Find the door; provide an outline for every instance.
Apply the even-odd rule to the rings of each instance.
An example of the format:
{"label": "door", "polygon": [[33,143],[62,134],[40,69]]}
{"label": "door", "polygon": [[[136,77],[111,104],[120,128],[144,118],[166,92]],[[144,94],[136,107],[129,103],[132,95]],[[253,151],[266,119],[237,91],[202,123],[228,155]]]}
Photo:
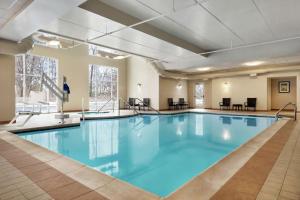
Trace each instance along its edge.
{"label": "door", "polygon": [[197,83],[195,86],[195,102],[196,108],[204,108],[204,84],[202,83]]}

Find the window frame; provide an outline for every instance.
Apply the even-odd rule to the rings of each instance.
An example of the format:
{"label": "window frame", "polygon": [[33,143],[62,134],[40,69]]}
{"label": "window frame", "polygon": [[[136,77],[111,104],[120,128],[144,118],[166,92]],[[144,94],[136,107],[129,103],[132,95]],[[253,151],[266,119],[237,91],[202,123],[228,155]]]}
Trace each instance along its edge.
{"label": "window frame", "polygon": [[[23,73],[17,73],[19,72],[15,71],[15,80],[17,76],[21,76],[23,80],[22,79],[23,85],[22,83],[23,88],[22,101],[23,102],[21,106],[18,107],[22,109],[18,109],[21,110],[25,111],[25,107],[27,107],[25,101],[26,103],[26,94],[25,96],[26,88],[26,77],[31,76],[38,77],[38,75],[28,74],[26,72],[26,55],[43,58],[44,59],[50,59],[55,61],[55,72],[56,70],[55,84],[58,84],[59,80],[58,70],[59,68],[59,61],[57,58],[46,56],[38,55],[36,54],[27,53],[23,54],[19,54],[15,55],[15,70],[17,66],[16,62],[17,58],[17,57],[22,56],[22,67]],[[50,107],[54,105],[55,105],[55,111],[51,111],[53,112],[57,112],[58,110],[58,100],[56,96],[55,98],[55,102],[49,102],[50,98],[50,94],[49,89],[45,88],[47,91],[47,93],[46,102],[51,104],[45,105],[39,105],[42,107],[46,106],[46,107],[49,113],[50,111]],[[17,101],[18,96],[17,95],[17,87],[15,82],[15,100],[16,98],[15,105],[15,109],[17,113],[18,102]],[[49,68],[49,64],[48,62],[47,71],[47,72],[48,77],[50,72]],[[32,111],[35,111],[35,104],[32,104]]]}
{"label": "window frame", "polygon": [[[97,88],[101,87],[101,84],[105,82],[106,83],[110,83],[110,98],[114,97],[113,96],[113,83],[115,83],[116,87],[116,94],[115,99],[118,100],[119,98],[119,71],[118,67],[108,65],[90,64],[88,66],[88,81],[89,85],[88,89],[89,99],[89,110],[93,110],[91,104],[93,104],[93,102],[96,106],[95,105],[96,110],[98,108],[108,101],[109,99],[105,100],[107,101],[102,101],[98,100],[99,96],[97,95],[98,93]],[[105,80],[97,81],[94,86],[94,84],[92,84],[93,89],[95,87],[94,91],[95,91],[93,96],[90,96],[91,93],[90,89],[92,88],[90,87],[91,67],[93,65],[96,67],[103,68],[107,68],[111,69],[110,76],[110,80]],[[113,80],[113,76],[112,69],[115,69],[117,73],[116,74],[116,80]],[[118,102],[114,102],[117,104],[115,109],[119,107]],[[91,97],[95,99],[95,101],[91,101]],[[94,70],[98,73],[101,74],[98,70]],[[97,75],[92,75],[95,76]]]}

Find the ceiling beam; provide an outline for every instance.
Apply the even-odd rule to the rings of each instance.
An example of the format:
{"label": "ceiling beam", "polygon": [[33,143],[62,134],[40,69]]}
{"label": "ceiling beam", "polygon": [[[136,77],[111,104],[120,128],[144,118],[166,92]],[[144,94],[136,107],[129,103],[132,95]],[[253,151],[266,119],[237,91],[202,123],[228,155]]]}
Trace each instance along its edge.
{"label": "ceiling beam", "polygon": [[[101,2],[97,0],[89,0],[79,6],[81,8],[109,19],[124,25],[152,36],[162,40],[180,47],[195,53],[200,54],[206,52],[205,50],[195,45],[181,39],[175,36],[161,30],[149,24],[149,20],[145,20],[145,22],[141,24],[142,20],[141,20],[110,6]],[[207,55],[200,55],[205,57]]]}

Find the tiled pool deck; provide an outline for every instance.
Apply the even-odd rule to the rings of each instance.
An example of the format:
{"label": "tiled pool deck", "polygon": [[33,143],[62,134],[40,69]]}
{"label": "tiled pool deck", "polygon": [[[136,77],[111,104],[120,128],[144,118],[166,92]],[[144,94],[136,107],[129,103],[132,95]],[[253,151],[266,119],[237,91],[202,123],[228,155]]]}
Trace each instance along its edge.
{"label": "tiled pool deck", "polygon": [[[201,199],[300,199],[300,122],[282,119],[270,127],[209,169],[192,180],[170,195],[165,199],[184,199],[188,200]],[[50,151],[23,139],[12,133],[3,130],[0,134],[0,199],[91,199],[131,199],[161,199],[156,196],[116,179],[94,170],[80,163]],[[46,121],[35,119],[24,128],[31,130],[43,126],[56,127],[57,123],[46,116]],[[74,118],[64,125],[78,125],[79,121]],[[205,110],[189,110],[187,111],[212,112],[220,113],[219,111]],[[250,114],[265,115],[274,113],[250,112]],[[131,111],[122,111],[121,115],[135,114]],[[233,112],[240,114],[248,114],[244,112]],[[221,113],[229,113],[225,111]]]}

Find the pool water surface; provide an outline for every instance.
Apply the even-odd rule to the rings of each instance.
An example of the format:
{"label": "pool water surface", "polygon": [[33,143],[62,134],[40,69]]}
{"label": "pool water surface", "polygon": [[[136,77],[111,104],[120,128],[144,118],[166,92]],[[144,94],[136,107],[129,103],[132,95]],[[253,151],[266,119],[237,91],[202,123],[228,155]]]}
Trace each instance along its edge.
{"label": "pool water surface", "polygon": [[122,180],[162,197],[166,196],[173,192],[187,182],[204,171],[265,129],[271,125],[276,119],[269,117],[259,117],[226,115],[191,113],[183,113],[185,114],[167,115],[145,115],[114,119],[87,120],[77,127],[73,127],[39,131],[29,132],[19,134],[20,137],[42,146],[50,150],[71,158],[89,166],[104,173]]}

